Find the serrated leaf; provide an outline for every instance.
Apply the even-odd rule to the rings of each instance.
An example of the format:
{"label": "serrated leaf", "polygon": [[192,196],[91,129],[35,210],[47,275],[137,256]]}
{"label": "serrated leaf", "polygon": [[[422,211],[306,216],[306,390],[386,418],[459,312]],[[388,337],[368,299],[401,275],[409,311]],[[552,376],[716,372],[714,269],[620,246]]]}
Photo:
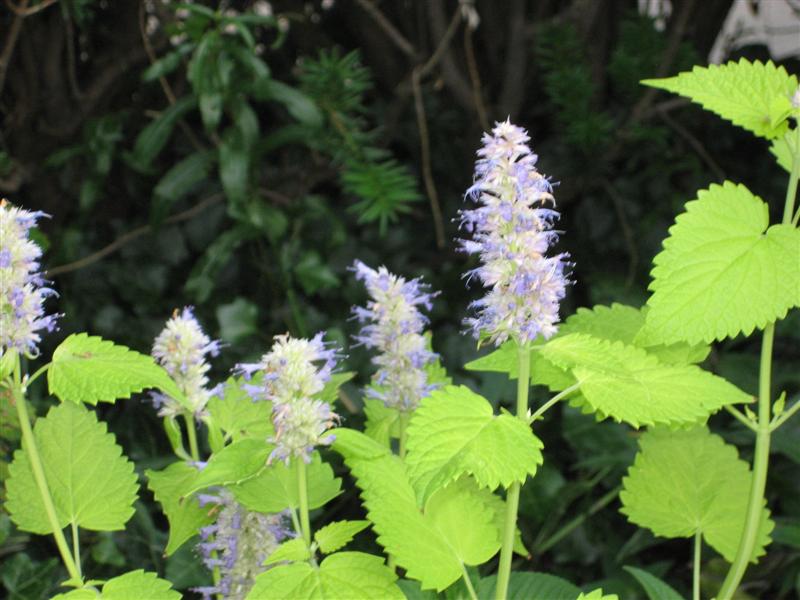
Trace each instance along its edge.
{"label": "serrated leaf", "polygon": [[255,585],[247,596],[247,600],[259,600],[266,598],[277,600],[322,600],[330,598],[377,598],[388,600],[406,600],[395,582],[397,578],[394,572],[385,565],[382,558],[359,552],[340,552],[326,557],[318,567],[305,563],[295,563],[275,567],[258,576]]}
{"label": "serrated leaf", "polygon": [[180,600],[181,596],[177,591],[173,590],[170,582],[159,578],[156,574],[139,569],[108,580],[103,586],[101,600],[140,600],[146,598],[150,600]]}
{"label": "serrated leaf", "polygon": [[187,493],[190,494],[212,486],[224,485],[228,486],[240,483],[257,475],[261,470],[266,468],[266,461],[273,447],[265,441],[257,439],[247,438],[233,443],[225,447],[219,452],[212,455],[204,469],[197,476]]}
{"label": "serrated leaf", "polygon": [[153,493],[156,500],[161,504],[163,513],[167,518],[169,525],[169,536],[165,554],[169,557],[188,540],[198,533],[200,528],[209,524],[214,520],[208,509],[200,506],[195,498],[189,497],[189,493],[193,486],[199,474],[197,469],[184,462],[175,462],[162,471],[147,470],[145,474],[148,479],[148,487]]}
{"label": "serrated leaf", "polygon": [[616,594],[604,594],[601,588],[599,588],[586,593],[580,593],[576,600],[620,600]]}
{"label": "serrated leaf", "polygon": [[[508,589],[507,600],[574,600],[581,592],[579,588],[565,579],[545,573],[531,572],[511,572]],[[479,598],[494,598],[496,585],[496,574],[479,580],[476,591]]]}
{"label": "serrated leaf", "polygon": [[785,316],[787,310],[800,301],[800,231],[788,225],[775,225],[768,228],[768,206],[743,186],[726,182],[698,192],[698,199],[687,203],[685,212],[678,216],[662,251],[655,257],[650,288],[654,293],[649,300],[645,327],[663,341],[709,342],[751,332]]}
{"label": "serrated leaf", "polygon": [[635,578],[641,585],[650,600],[684,600],[682,596],[675,591],[672,587],[647,571],[630,566],[622,567]]}
{"label": "serrated leaf", "polygon": [[[125,458],[105,424],[97,421],[95,415],[81,404],[63,403],[50,409],[46,417],[36,420],[34,435],[59,524],[62,528],[71,523],[96,531],[112,531],[121,529],[134,513],[133,504],[137,497],[138,486],[133,464]],[[15,523],[22,530],[42,534],[53,533],[34,479],[24,444],[22,449],[16,451],[9,469],[9,477],[6,483],[7,500],[6,507]]]}
{"label": "serrated leaf", "polygon": [[266,566],[286,561],[291,562],[308,560],[310,557],[309,549],[305,541],[302,537],[297,537],[286,541],[282,543],[276,548],[274,552],[267,557],[262,564]]}
{"label": "serrated leaf", "polygon": [[95,405],[99,402],[113,402],[119,398],[129,398],[131,394],[149,388],[158,388],[180,402],[184,396],[163,368],[155,364],[153,358],[97,337],[82,333],[70,335],[54,351],[51,364],[47,373],[49,392],[61,399],[77,403],[84,402]]}
{"label": "serrated leaf", "polygon": [[[415,499],[415,494],[406,474],[403,462],[378,443],[361,433],[350,429],[337,429],[333,448],[342,454],[362,491],[361,495],[378,540],[407,572],[407,576],[421,581],[423,589],[434,588],[441,591],[460,578],[465,564],[480,564],[469,562],[479,556],[484,563],[491,555],[486,539],[497,533],[494,524],[494,511],[476,501],[473,496],[455,488],[440,498],[442,509],[429,514],[420,512]],[[461,523],[468,523],[485,539],[473,540],[454,533],[455,540],[446,537],[451,534],[449,507],[459,508]],[[500,549],[497,541],[492,553]],[[449,494],[453,494],[454,500],[448,500]],[[461,556],[460,550],[469,556]]]}
{"label": "serrated leaf", "polygon": [[690,72],[684,72],[671,78],[643,80],[643,84],[662,89],[687,97],[723,118],[759,136],[769,139],[781,136],[789,125],[784,121],[773,123],[774,101],[781,96],[789,100],[799,85],[795,75],[790,76],[782,66],[777,67],[769,60],[765,65],[759,61],[751,62],[743,58],[737,63],[731,62],[724,65],[710,65],[706,68],[697,66]]}
{"label": "serrated leaf", "polygon": [[316,531],[314,538],[323,554],[329,554],[341,548],[351,541],[356,534],[365,529],[370,525],[369,521],[364,520],[348,521],[342,521],[332,522]]}
{"label": "serrated leaf", "polygon": [[698,422],[725,405],[750,402],[752,398],[725,380],[695,366],[676,366],[664,365],[641,349],[616,342],[610,342],[580,334],[571,334],[550,341],[542,347],[541,352],[547,359],[565,369],[569,369],[581,383],[580,389],[588,405],[602,416],[609,416],[637,427],[643,424],[659,424],[680,425]]}
{"label": "serrated leaf", "polygon": [[[699,530],[706,542],[731,562],[735,556],[743,530],[749,495],[751,476],[748,464],[738,458],[736,448],[725,443],[719,436],[712,434],[704,427],[696,427],[690,430],[673,431],[657,428],[647,432],[639,439],[640,451],[623,482],[624,490],[619,494],[623,505],[621,511],[633,523],[646,528],[663,537],[693,537]],[[763,555],[774,525],[765,507],[762,515],[752,561]]]}
{"label": "serrated leaf", "polygon": [[[266,440],[274,435],[274,429],[271,416],[273,406],[267,401],[260,401],[254,402],[242,387],[243,381],[239,378],[230,377],[224,384],[224,393],[222,397],[213,396],[207,404],[207,409],[214,424],[225,432],[226,439],[237,441],[247,438]],[[260,375],[256,375],[250,383],[256,385]]]}
{"label": "serrated leaf", "polygon": [[381,444],[388,447],[392,438],[399,438],[399,422],[400,414],[399,410],[385,406],[384,402],[376,398],[365,398],[364,403],[364,412],[366,419],[364,433]]}
{"label": "serrated leaf", "polygon": [[[239,502],[250,510],[265,513],[278,513],[288,508],[295,509],[300,508],[296,472],[293,466],[288,467],[282,462],[275,462],[264,469],[255,476],[237,485],[228,486],[230,490]],[[313,510],[322,506],[341,493],[341,479],[335,477],[332,468],[326,463],[322,462],[319,452],[314,452],[306,470],[309,508]]]}
{"label": "serrated leaf", "polygon": [[406,463],[408,467],[408,477],[414,488],[420,505],[424,505],[434,492],[465,473],[471,473],[480,485],[493,490],[500,486],[507,488],[514,482],[523,482],[528,475],[534,476],[538,465],[542,463],[542,443],[532,432],[528,423],[509,414],[494,415],[490,402],[463,386],[448,386],[424,398],[414,413],[408,428]]}
{"label": "serrated leaf", "polygon": [[793,158],[791,149],[785,135],[783,138],[778,138],[773,140],[770,147],[770,152],[775,158],[778,165],[784,169],[787,173],[791,172]]}

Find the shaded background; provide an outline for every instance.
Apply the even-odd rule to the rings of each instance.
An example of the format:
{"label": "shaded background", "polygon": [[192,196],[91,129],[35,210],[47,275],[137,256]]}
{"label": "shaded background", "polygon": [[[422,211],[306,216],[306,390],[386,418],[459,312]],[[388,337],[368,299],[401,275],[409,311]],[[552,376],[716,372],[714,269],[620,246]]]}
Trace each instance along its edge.
{"label": "shaded background", "polygon": [[[213,370],[220,380],[234,363],[261,355],[278,332],[307,336],[324,329],[348,351],[347,367],[360,375],[344,392],[340,411],[354,427],[360,422],[360,388],[372,373],[364,350],[351,347],[350,307],[366,300],[347,268],[357,258],[409,277],[422,276],[440,293],[431,316],[434,347],[452,374],[498,403],[509,402],[514,391],[502,377],[463,372],[461,366],[479,353],[462,332],[461,317],[480,290],[466,288],[461,274],[475,265],[456,251],[457,217],[483,131],[505,117],[529,130],[541,171],[554,180],[563,233],[559,249],[571,253],[576,283],[563,304],[562,316],[597,303],[621,302],[638,306],[646,301],[650,264],[675,216],[698,189],[726,179],[744,183],[779,211],[787,179],[760,141],[681,99],[639,86],[640,79],[667,76],[706,62],[732,4],[729,0],[654,2],[611,0],[396,1],[346,0],[206,3],[185,5],[169,2],[70,0],[8,3],[0,11],[0,192],[16,204],[53,215],[41,224],[46,266],[60,296],[51,309],[63,313],[61,331],[45,340],[45,356],[69,333],[84,330],[146,352],[173,309],[192,303],[209,334],[228,344]],[[554,572],[580,584],[596,583],[626,599],[641,593],[621,566],[645,565],[683,591],[690,589],[690,541],[663,541],[630,525],[617,511],[616,489],[635,451],[635,433],[559,406],[540,431],[548,451],[546,464],[523,491],[521,529],[536,556],[516,568]],[[778,523],[769,555],[749,571],[744,593],[756,598],[794,598],[800,589],[800,429],[795,421],[776,434],[769,485],[770,505]],[[182,588],[201,584],[207,576],[189,547],[164,560],[165,521],[145,488],[126,532],[87,534],[86,571],[102,578],[132,567],[156,570]],[[17,532],[0,512],[0,579],[11,598],[46,598],[52,581],[63,579],[48,539]],[[139,470],[162,467],[172,460],[159,421],[144,398],[98,409]],[[705,366],[755,393],[759,342],[739,338],[718,344]],[[799,389],[800,323],[796,310],[777,330],[775,389]],[[723,414],[712,423],[750,459],[752,436]],[[705,590],[711,596],[727,570],[725,563],[706,547]],[[357,496],[351,488],[316,523],[360,512]],[[728,58],[770,59],[766,45],[744,45]],[[0,450],[7,460],[19,437],[4,417]],[[640,4],[654,6],[656,19],[640,14]],[[32,390],[43,411],[46,390]],[[780,61],[797,74],[797,59]]]}

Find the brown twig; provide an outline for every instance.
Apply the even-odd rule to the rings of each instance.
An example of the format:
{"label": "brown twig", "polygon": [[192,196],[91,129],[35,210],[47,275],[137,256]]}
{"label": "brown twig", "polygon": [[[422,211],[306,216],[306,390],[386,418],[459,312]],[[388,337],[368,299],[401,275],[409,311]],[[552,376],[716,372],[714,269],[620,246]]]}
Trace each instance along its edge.
{"label": "brown twig", "polygon": [[[8,68],[25,16],[16,12],[10,28],[7,39],[0,56],[0,97],[4,88],[5,78]],[[21,8],[24,10],[29,0],[21,0]]]}
{"label": "brown twig", "polygon": [[58,1],[59,0],[45,0],[34,6],[27,8],[28,0],[23,0],[20,5],[16,5],[10,0],[5,0],[6,6],[17,16],[24,18],[45,9]]}
{"label": "brown twig", "polygon": [[[124,234],[98,251],[76,261],[54,267],[46,271],[47,277],[53,277],[84,268],[102,259],[138,238],[152,232],[154,228],[148,224],[137,228]],[[164,219],[163,224],[174,224],[191,219],[222,200],[224,196],[221,192],[210,196],[191,208]]]}
{"label": "brown twig", "polygon": [[464,47],[467,66],[471,84],[475,107],[481,127],[483,131],[488,131],[490,126],[487,111],[483,100],[481,80],[474,51],[474,46],[472,37],[473,31],[471,27],[467,26],[464,29]]}
{"label": "brown twig", "polygon": [[383,14],[374,3],[368,0],[357,0],[358,4],[365,10],[389,37],[396,47],[412,60],[416,60],[418,55],[416,49],[390,21]]}

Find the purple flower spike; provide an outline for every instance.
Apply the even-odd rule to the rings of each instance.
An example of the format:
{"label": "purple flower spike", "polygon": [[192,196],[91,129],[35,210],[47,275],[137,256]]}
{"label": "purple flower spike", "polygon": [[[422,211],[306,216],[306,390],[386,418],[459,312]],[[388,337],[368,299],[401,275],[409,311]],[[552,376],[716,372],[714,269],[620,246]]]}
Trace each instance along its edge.
{"label": "purple flower spike", "polygon": [[38,211],[33,212],[15,207],[5,200],[0,200],[0,355],[11,348],[31,358],[38,356],[38,344],[41,340],[40,330],[53,331],[56,327],[57,314],[45,315],[43,305],[45,298],[56,293],[46,286],[39,270],[41,249],[29,236],[29,230],[35,226],[38,218],[48,215]]}
{"label": "purple flower spike", "polygon": [[511,338],[525,344],[540,336],[548,340],[557,330],[559,305],[570,282],[566,271],[569,265],[566,252],[550,257],[544,255],[558,237],[552,226],[559,215],[557,211],[542,207],[545,202],[554,203],[551,183],[534,168],[538,157],[528,147],[529,136],[526,131],[507,122],[497,123],[491,135],[485,133],[475,169],[475,182],[466,195],[477,204],[476,208],[460,211],[461,227],[472,234],[472,240],[461,240],[462,251],[480,256],[482,265],[464,276],[469,279],[476,275],[485,286],[491,288],[485,297],[471,304],[476,316],[465,321],[476,337],[487,333],[490,341],[498,345]]}
{"label": "purple flower spike", "polygon": [[429,384],[425,367],[438,356],[428,349],[423,332],[428,320],[420,311],[420,307],[430,310],[435,294],[428,291],[428,286],[418,279],[408,280],[392,274],[384,267],[374,270],[357,260],[352,267],[357,280],[363,281],[371,298],[365,307],[353,307],[354,318],[364,325],[359,335],[354,336],[357,342],[380,353],[371,361],[379,368],[373,377],[373,383],[379,386],[368,390],[368,395],[382,400],[386,406],[403,411],[413,411],[423,397],[427,396],[435,386]]}

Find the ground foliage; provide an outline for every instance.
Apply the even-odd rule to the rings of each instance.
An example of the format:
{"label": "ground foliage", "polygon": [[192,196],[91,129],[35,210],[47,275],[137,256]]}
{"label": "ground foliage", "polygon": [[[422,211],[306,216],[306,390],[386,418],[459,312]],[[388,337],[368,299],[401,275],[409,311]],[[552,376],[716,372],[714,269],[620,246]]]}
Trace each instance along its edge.
{"label": "ground foliage", "polygon": [[[472,296],[460,278],[467,261],[449,240],[459,235],[453,221],[467,187],[479,134],[492,120],[510,117],[530,130],[542,171],[553,178],[576,283],[561,311],[568,316],[576,307],[616,301],[640,307],[647,297],[650,264],[680,207],[699,189],[708,189],[707,203],[724,178],[746,183],[750,202],[783,197],[783,171],[763,157],[766,145],[685,102],[640,86],[638,81],[684,71],[703,63],[729,2],[675,2],[676,14],[663,33],[634,12],[635,2],[476,2],[481,25],[472,33],[458,20],[453,37],[446,36],[455,2],[377,3],[403,39],[397,43],[367,9],[371,2],[272,2],[273,16],[257,17],[250,2],[229,3],[245,19],[221,21],[199,9],[180,19],[169,6],[156,1],[153,13],[138,3],[65,0],[23,18],[3,8],[0,24],[8,32],[19,18],[21,27],[5,76],[1,97],[0,191],[18,205],[54,215],[41,230],[50,277],[61,296],[62,331],[46,341],[44,356],[72,332],[87,331],[146,353],[172,308],[192,303],[212,335],[232,345],[214,367],[220,381],[234,362],[260,355],[273,335],[286,331],[302,336],[323,328],[346,346],[355,325],[347,319],[362,293],[345,268],[357,257],[408,276],[422,275],[448,299],[433,305],[434,347],[459,383],[468,383],[496,404],[514,397],[504,375],[455,370],[480,354],[462,338],[458,320]],[[518,559],[518,569],[547,572],[626,598],[641,597],[639,564],[688,591],[688,540],[660,541],[619,514],[618,490],[638,445],[626,427],[582,414],[579,401],[557,409],[541,434],[549,455],[522,491],[520,530],[537,555]],[[86,535],[88,571],[108,579],[134,567],[158,573],[183,591],[208,577],[188,544],[164,557],[168,525],[153,497],[161,493],[154,478],[124,532],[107,523]],[[797,423],[789,424],[774,437],[768,501],[777,521],[767,557],[749,571],[745,595],[787,599],[800,592],[800,460]],[[50,540],[18,532],[0,510],[0,581],[11,598],[49,598],[49,582],[67,579],[52,557]],[[98,408],[103,420],[137,468],[159,471],[171,460],[158,417],[141,395]],[[695,359],[750,393],[755,393],[759,343],[733,336]],[[796,310],[778,329],[774,387],[797,393],[800,327]],[[364,419],[360,389],[369,370],[364,349],[348,348],[348,365],[362,375],[344,388],[347,423],[356,428]],[[607,343],[633,343],[649,354],[698,351],[632,341],[646,317],[629,314]],[[8,416],[8,398],[0,395],[0,478],[20,437]],[[332,520],[364,518],[352,480],[325,516]],[[723,415],[713,423],[749,462],[752,449],[749,432]],[[553,382],[570,376],[563,355],[546,371],[533,367],[534,381],[563,390]],[[51,373],[50,386],[69,388],[69,362]],[[44,382],[30,391],[44,416],[48,406]],[[751,329],[756,323],[720,324],[725,334]],[[712,561],[705,568],[709,592],[718,586]],[[444,37],[450,42],[434,63],[427,63]],[[746,57],[765,58],[763,48],[745,48]],[[148,36],[148,17],[156,15],[161,26]],[[534,389],[534,403],[547,396],[543,387]],[[335,553],[331,562],[362,559]],[[440,206],[431,210],[432,181]],[[377,547],[362,533],[363,551]],[[65,403],[70,418],[86,419]],[[677,241],[663,253],[683,251]],[[715,328],[699,342],[718,338]]]}

